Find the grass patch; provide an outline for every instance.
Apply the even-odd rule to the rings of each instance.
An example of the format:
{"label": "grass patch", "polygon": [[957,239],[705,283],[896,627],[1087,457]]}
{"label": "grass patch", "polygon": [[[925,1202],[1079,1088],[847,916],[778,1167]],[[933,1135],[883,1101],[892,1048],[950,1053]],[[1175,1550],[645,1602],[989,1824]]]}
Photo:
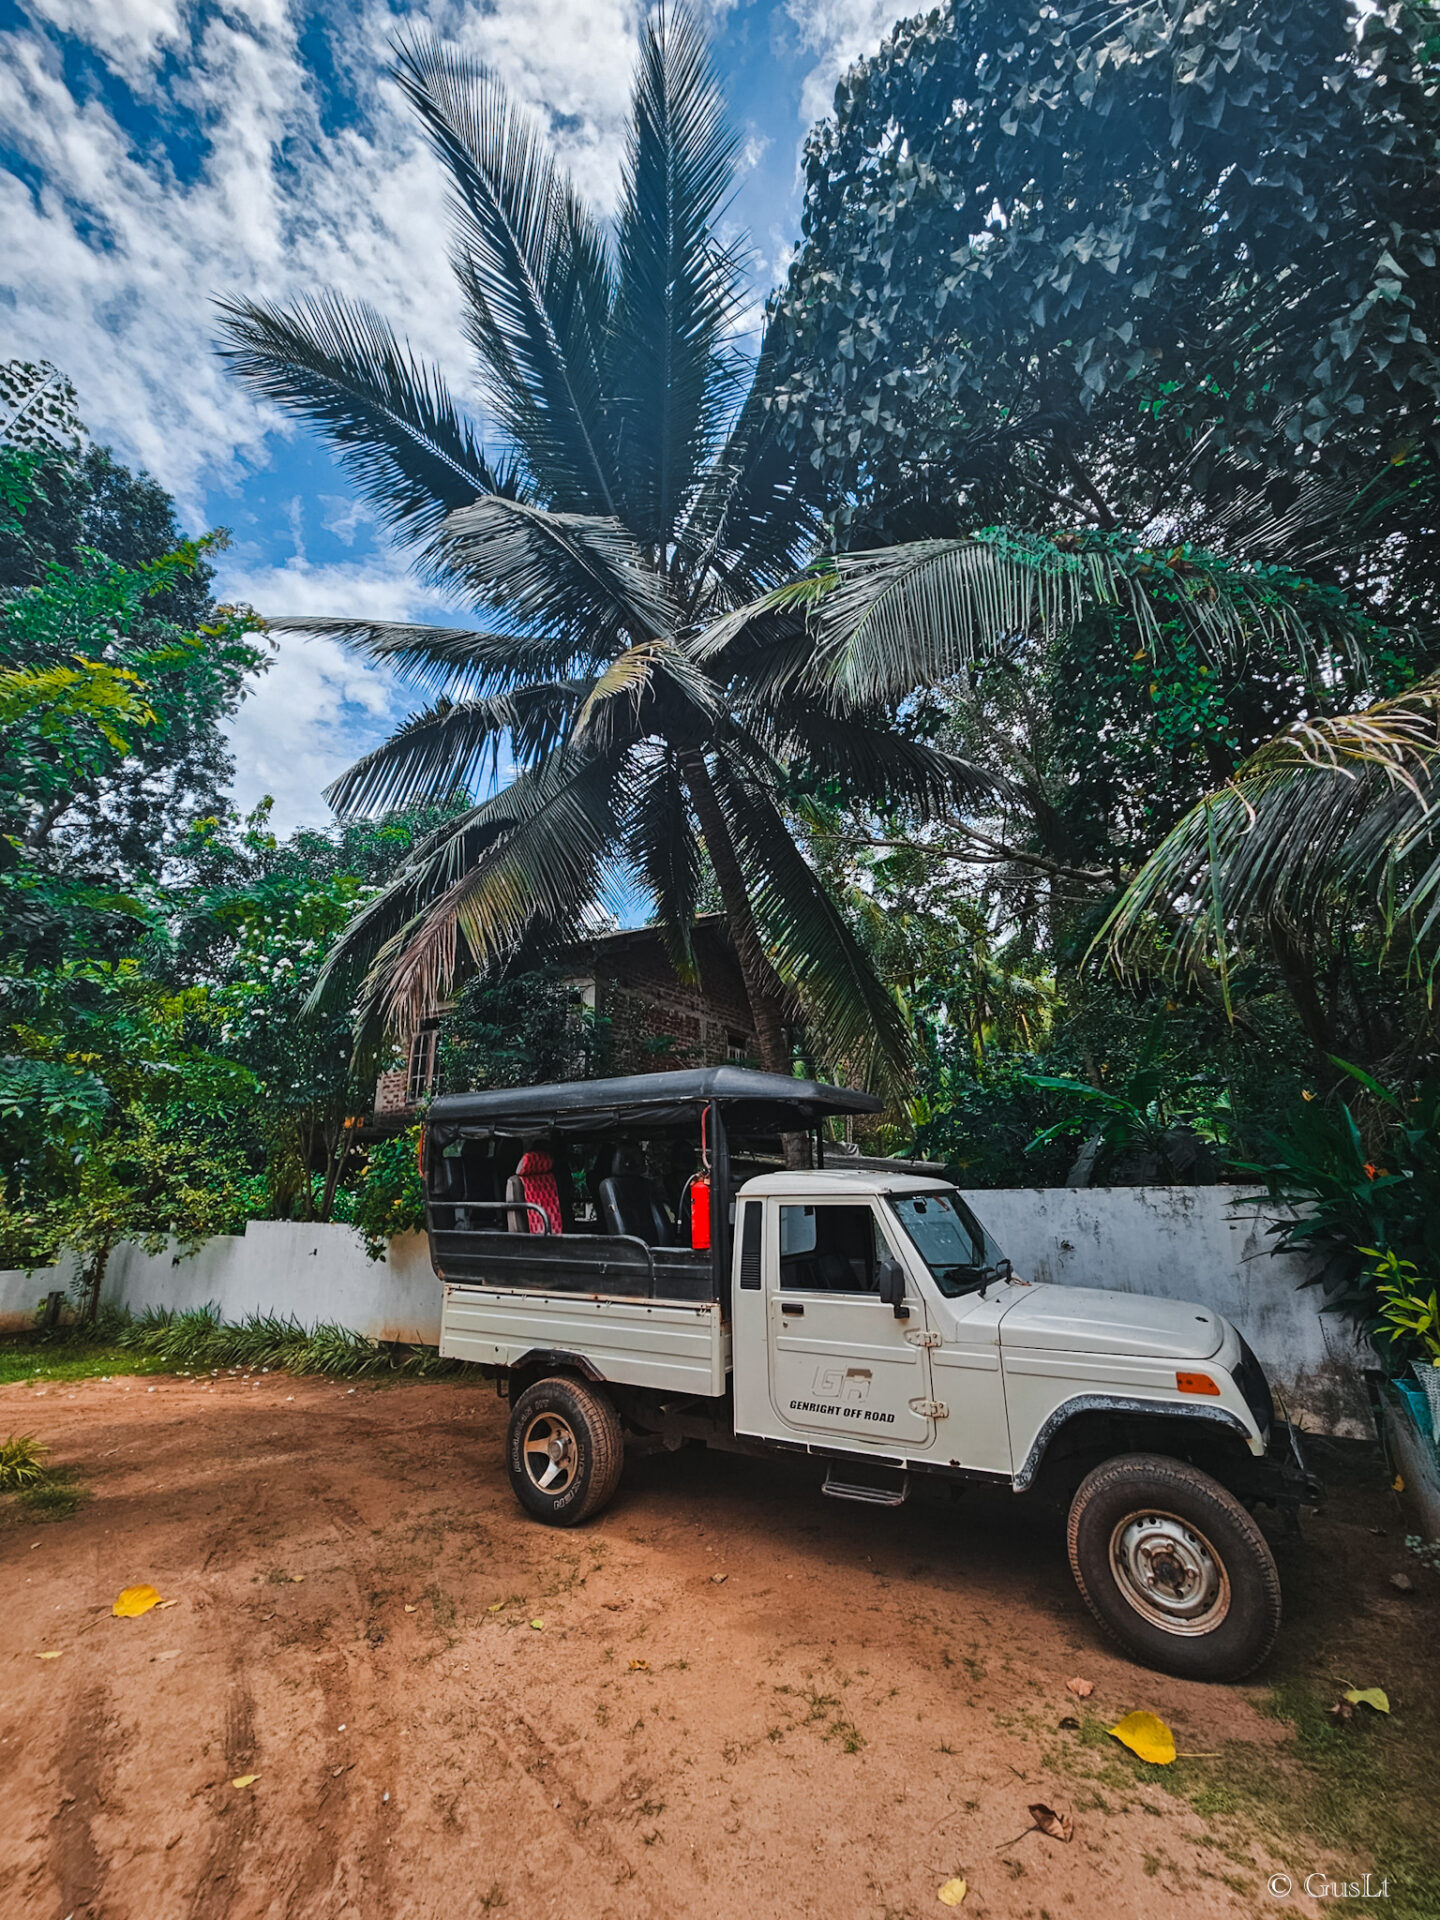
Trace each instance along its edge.
{"label": "grass patch", "polygon": [[34,1485],[44,1478],[44,1458],[48,1450],[40,1441],[30,1435],[15,1435],[0,1443],[0,1490],[14,1490]]}
{"label": "grass patch", "polygon": [[164,1370],[164,1363],[120,1348],[111,1342],[90,1346],[79,1343],[49,1345],[29,1339],[0,1345],[0,1384],[65,1382],[103,1376],[152,1374]]}
{"label": "grass patch", "polygon": [[41,1521],[54,1521],[70,1517],[91,1498],[90,1490],[59,1473],[19,1491],[17,1499],[29,1518]]}
{"label": "grass patch", "polygon": [[[1359,1880],[1367,1869],[1389,1882],[1385,1911],[1391,1920],[1432,1920],[1440,1911],[1440,1860],[1435,1847],[1433,1770],[1420,1727],[1362,1713],[1338,1726],[1326,1716],[1335,1688],[1317,1692],[1314,1683],[1292,1678],[1275,1687],[1265,1709],[1295,1729],[1294,1752],[1280,1756],[1243,1743],[1230,1743],[1222,1766],[1207,1768],[1208,1779],[1190,1795],[1193,1807],[1203,1815],[1248,1818],[1293,1848],[1296,1832],[1309,1834],[1346,1868],[1340,1879]],[[1327,1899],[1326,1907],[1344,1913],[1372,1910],[1374,1901]]]}
{"label": "grass patch", "polygon": [[333,1323],[307,1328],[291,1316],[253,1314],[236,1323],[224,1323],[212,1307],[186,1311],[154,1309],[133,1318],[110,1311],[91,1327],[68,1327],[25,1336],[0,1345],[0,1383],[66,1381],[94,1377],[236,1367],[340,1378],[431,1379],[470,1374],[465,1362],[441,1359],[435,1349],[417,1345],[379,1342]]}

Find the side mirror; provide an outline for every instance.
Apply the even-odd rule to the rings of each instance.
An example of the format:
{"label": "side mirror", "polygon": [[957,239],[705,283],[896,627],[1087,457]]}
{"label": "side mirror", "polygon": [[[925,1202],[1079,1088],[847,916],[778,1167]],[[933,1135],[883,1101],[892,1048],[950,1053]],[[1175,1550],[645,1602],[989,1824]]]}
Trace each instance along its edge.
{"label": "side mirror", "polygon": [[905,1305],[906,1283],[904,1270],[898,1261],[888,1257],[880,1259],[877,1271],[878,1291],[881,1301],[891,1306],[897,1319],[909,1318],[909,1308]]}

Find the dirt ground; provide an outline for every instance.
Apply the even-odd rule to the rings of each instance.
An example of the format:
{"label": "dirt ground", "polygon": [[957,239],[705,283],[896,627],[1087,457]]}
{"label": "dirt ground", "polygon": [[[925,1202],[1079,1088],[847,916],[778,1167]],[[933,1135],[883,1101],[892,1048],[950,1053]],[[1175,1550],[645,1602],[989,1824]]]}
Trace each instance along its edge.
{"label": "dirt ground", "polygon": [[[6,1920],[473,1920],[663,1920],[940,1915],[939,1885],[963,1875],[978,1920],[1125,1920],[1182,1904],[1193,1917],[1336,1907],[1303,1891],[1306,1874],[1344,1882],[1397,1870],[1378,1847],[1341,1846],[1267,1676],[1240,1688],[1180,1683],[1133,1666],[1103,1644],[1070,1583],[1058,1518],[998,1494],[879,1511],[823,1499],[810,1469],[687,1451],[632,1462],[613,1508],[574,1534],[533,1525],[515,1507],[502,1468],[505,1410],[487,1386],[436,1382],[387,1388],[270,1376],[197,1382],[167,1377],[0,1389],[0,1431],[37,1433],[93,1494],[75,1516],[41,1526],[8,1501],[0,1521],[0,1909]],[[1281,1558],[1292,1615],[1276,1670],[1293,1689],[1386,1683],[1395,1710],[1364,1763],[1435,1745],[1434,1656],[1440,1580],[1411,1557],[1377,1462]],[[1169,1721],[1183,1757],[1168,1769],[1143,1766],[1104,1732],[1135,1707]],[[109,1614],[121,1587],[152,1582],[171,1604],[133,1620]],[[1029,1831],[1031,1801],[1073,1816],[1071,1842]],[[1065,1691],[1071,1676],[1094,1682],[1084,1704]],[[1296,1882],[1290,1897],[1266,1891],[1276,1872]]]}

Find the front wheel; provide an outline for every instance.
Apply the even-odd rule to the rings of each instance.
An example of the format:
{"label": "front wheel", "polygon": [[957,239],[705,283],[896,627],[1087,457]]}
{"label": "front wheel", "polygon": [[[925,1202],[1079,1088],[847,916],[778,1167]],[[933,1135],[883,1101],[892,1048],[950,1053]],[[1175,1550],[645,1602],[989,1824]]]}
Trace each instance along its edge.
{"label": "front wheel", "polygon": [[511,1485],[520,1503],[535,1517],[553,1526],[577,1525],[602,1509],[614,1495],[623,1467],[623,1435],[615,1408],[604,1392],[583,1381],[559,1376],[541,1380],[522,1393],[512,1408],[507,1441],[507,1463]]}
{"label": "front wheel", "polygon": [[1187,1679],[1238,1680],[1257,1668],[1272,1648],[1282,1619],[1279,1576],[1268,1543],[1247,1510],[1213,1478],[1186,1463],[1163,1456],[1135,1454],[1109,1460],[1091,1472],[1078,1488],[1069,1513],[1069,1562],[1083,1598],[1103,1628],[1144,1664]]}

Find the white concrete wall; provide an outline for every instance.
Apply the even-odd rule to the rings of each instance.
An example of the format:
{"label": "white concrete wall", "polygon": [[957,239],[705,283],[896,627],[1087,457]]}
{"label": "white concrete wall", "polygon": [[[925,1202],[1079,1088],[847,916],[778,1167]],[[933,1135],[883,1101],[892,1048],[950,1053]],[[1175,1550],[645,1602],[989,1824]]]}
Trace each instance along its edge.
{"label": "white concrete wall", "polygon": [[1099,1288],[1198,1302],[1222,1314],[1243,1332],[1293,1412],[1308,1429],[1362,1438],[1373,1432],[1359,1369],[1376,1363],[1341,1317],[1321,1312],[1323,1296],[1317,1287],[1302,1287],[1308,1268],[1301,1256],[1277,1251],[1262,1198],[1232,1187],[1155,1187],[1072,1189],[1009,1189],[968,1191],[966,1198],[1021,1275],[1036,1281]]}
{"label": "white concrete wall", "polygon": [[[1319,1290],[1299,1287],[1306,1267],[1296,1255],[1275,1253],[1257,1200],[1232,1188],[987,1189],[967,1194],[972,1205],[1021,1274],[1035,1280],[1195,1300],[1232,1320],[1249,1340],[1291,1410],[1311,1430],[1362,1437],[1372,1430],[1358,1369],[1371,1362],[1342,1320],[1322,1312]],[[243,1236],[215,1238],[190,1257],[171,1251],[150,1257],[131,1244],[115,1250],[102,1298],[132,1310],[213,1306],[229,1321],[256,1311],[294,1315],[304,1326],[332,1322],[381,1339],[438,1343],[441,1294],[421,1234],[398,1237],[383,1262],[368,1261],[360,1235],[347,1226],[254,1221]],[[37,1303],[50,1289],[69,1285],[69,1268],[25,1275],[0,1272],[0,1327],[30,1325]]]}
{"label": "white concrete wall", "polygon": [[[393,1239],[384,1261],[368,1260],[360,1234],[345,1225],[250,1221],[243,1236],[216,1236],[190,1256],[173,1249],[149,1256],[138,1245],[123,1244],[111,1255],[101,1301],[140,1313],[153,1306],[182,1310],[213,1305],[227,1322],[255,1312],[291,1315],[306,1326],[335,1323],[379,1339],[438,1344],[441,1297],[423,1234],[409,1234]],[[31,1326],[36,1305],[51,1289],[69,1285],[69,1265],[28,1274],[0,1273],[0,1327]]]}

